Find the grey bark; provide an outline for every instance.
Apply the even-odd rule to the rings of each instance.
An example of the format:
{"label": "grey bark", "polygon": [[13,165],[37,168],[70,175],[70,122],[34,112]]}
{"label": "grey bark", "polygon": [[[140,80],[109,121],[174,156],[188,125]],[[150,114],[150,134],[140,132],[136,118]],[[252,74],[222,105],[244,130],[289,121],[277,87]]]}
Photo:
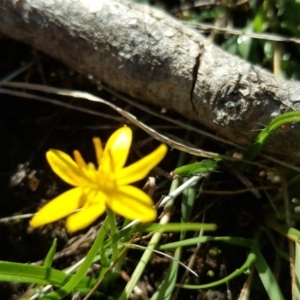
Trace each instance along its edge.
{"label": "grey bark", "polygon": [[[1,0],[0,5],[0,32],[10,37],[26,43],[58,59],[79,72],[92,74],[96,77],[115,89],[143,101],[174,110],[191,120],[197,121],[212,129],[218,134],[244,146],[250,145],[257,134],[257,129],[282,113],[300,109],[300,82],[280,80],[269,73],[219,49],[198,33],[184,26],[179,22],[163,13],[147,6],[141,6],[125,0],[51,0]],[[296,125],[288,133],[276,132],[271,138],[266,147],[267,152],[291,160],[300,162],[300,128]]]}

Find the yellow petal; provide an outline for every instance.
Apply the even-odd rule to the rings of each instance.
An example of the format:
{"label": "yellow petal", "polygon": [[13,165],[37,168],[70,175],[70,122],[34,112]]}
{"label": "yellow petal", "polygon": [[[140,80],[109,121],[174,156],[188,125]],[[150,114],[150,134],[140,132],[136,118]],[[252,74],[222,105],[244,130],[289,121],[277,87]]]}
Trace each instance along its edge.
{"label": "yellow petal", "polygon": [[87,187],[85,186],[92,188],[97,188],[98,176],[98,172],[95,167],[92,163],[88,163],[84,169],[81,169],[82,175],[81,173],[81,177],[77,177],[73,174],[69,176],[75,179],[73,180],[79,185],[77,186]]}
{"label": "yellow petal", "polygon": [[155,220],[157,215],[155,208],[154,210],[152,199],[145,193],[141,190],[133,186],[123,186],[118,188],[118,190],[114,191],[110,198],[107,198],[107,206],[116,213],[130,220],[134,220],[138,219],[142,222],[149,222]]}
{"label": "yellow petal", "polygon": [[98,165],[102,164],[101,163],[102,156],[103,154],[103,149],[102,144],[100,138],[96,137],[94,137],[93,140],[97,162]]}
{"label": "yellow petal", "polygon": [[150,171],[154,167],[163,159],[167,151],[167,146],[163,144],[158,147],[158,148],[148,155],[144,157],[138,161],[120,170],[116,173],[115,178],[118,186],[119,185],[126,185],[137,181],[147,176],[147,175]]}
{"label": "yellow petal", "polygon": [[84,199],[83,190],[80,188],[74,188],[60,195],[54,199],[49,202],[38,211],[36,215],[32,218],[30,222],[30,226],[34,227],[38,227],[58,220],[63,218],[69,215],[74,211],[79,208],[83,206]]}
{"label": "yellow petal", "polygon": [[100,167],[101,171],[107,173],[111,172],[115,172],[120,169],[125,165],[129,152],[132,140],[132,132],[130,128],[126,126],[124,126],[113,133],[110,137],[105,147]]}
{"label": "yellow petal", "polygon": [[82,170],[82,169],[86,169],[87,167],[87,165],[83,158],[78,150],[74,150],[73,152],[73,156],[76,163],[78,167]]}
{"label": "yellow petal", "polygon": [[82,174],[79,167],[69,155],[61,151],[53,149],[51,149],[46,153],[46,157],[53,171],[62,179],[66,182],[74,186],[78,186],[78,184],[76,180],[74,180],[74,179],[82,177]]}
{"label": "yellow petal", "polygon": [[80,230],[87,227],[88,226],[94,222],[98,217],[104,213],[105,209],[105,201],[106,195],[102,192],[98,191],[100,192],[95,192],[87,194],[87,199],[86,203],[81,211],[75,213],[67,218],[66,226],[68,230],[68,231],[73,232]]}

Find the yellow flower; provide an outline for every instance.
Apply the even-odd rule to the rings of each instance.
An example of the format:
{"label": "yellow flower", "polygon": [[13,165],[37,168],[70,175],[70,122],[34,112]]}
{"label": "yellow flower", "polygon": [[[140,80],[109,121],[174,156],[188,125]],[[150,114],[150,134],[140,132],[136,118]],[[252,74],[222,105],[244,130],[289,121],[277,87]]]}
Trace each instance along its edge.
{"label": "yellow flower", "polygon": [[[60,219],[68,216],[66,224],[68,230],[72,232],[85,228],[97,219],[104,212],[107,207],[116,213],[128,219],[133,220],[137,219],[143,222],[153,221],[156,217],[156,211],[153,207],[152,199],[143,191],[129,184],[140,180],[146,176],[152,168],[162,160],[166,153],[167,147],[163,144],[151,153],[138,161],[128,166],[124,167],[128,156],[130,147],[132,140],[132,130],[128,127],[124,126],[113,133],[110,137],[104,150],[99,138],[93,138],[98,166],[98,169],[91,163],[86,163],[78,151],[74,151],[74,160],[67,154],[61,151],[52,149],[47,152],[46,156],[49,163],[54,172],[62,179],[74,187],[55,198],[40,209],[30,222],[31,227],[37,227]],[[82,208],[81,210],[74,213],[78,208]]]}

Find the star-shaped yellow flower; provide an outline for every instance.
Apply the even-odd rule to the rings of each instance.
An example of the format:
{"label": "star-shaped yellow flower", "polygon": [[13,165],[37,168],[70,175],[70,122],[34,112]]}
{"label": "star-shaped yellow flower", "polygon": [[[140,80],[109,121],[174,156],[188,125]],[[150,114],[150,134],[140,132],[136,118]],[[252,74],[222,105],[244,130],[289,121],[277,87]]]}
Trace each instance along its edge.
{"label": "star-shaped yellow flower", "polygon": [[[167,147],[163,144],[151,153],[138,161],[128,166],[124,167],[128,156],[132,140],[132,130],[128,127],[124,126],[113,133],[110,137],[104,150],[99,138],[93,138],[98,166],[98,169],[91,163],[87,164],[77,150],[74,151],[74,160],[67,154],[61,151],[52,149],[47,152],[46,156],[49,163],[54,172],[62,179],[74,187],[55,198],[40,209],[30,222],[31,227],[38,227],[55,221],[68,216],[66,224],[68,230],[72,232],[85,228],[97,219],[104,212],[107,207],[116,213],[128,219],[133,220],[137,219],[143,222],[147,222],[155,220],[156,216],[156,211],[153,207],[153,203],[151,198],[146,193],[130,184],[139,180],[145,177],[153,167],[157,165],[163,158],[167,151]],[[74,211],[83,208],[79,211],[74,213]]]}

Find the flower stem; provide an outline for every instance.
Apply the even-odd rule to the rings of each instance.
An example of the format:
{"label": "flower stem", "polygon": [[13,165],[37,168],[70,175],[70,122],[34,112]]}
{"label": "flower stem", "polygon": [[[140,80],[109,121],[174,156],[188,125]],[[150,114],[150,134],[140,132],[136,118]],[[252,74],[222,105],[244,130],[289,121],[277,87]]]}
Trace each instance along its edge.
{"label": "flower stem", "polygon": [[[111,233],[111,237],[112,236],[117,233],[116,220],[115,214],[111,209],[107,207],[106,209],[107,215],[109,222],[110,229]],[[112,262],[114,262],[117,260],[118,254],[118,246],[116,242],[112,244]]]}

